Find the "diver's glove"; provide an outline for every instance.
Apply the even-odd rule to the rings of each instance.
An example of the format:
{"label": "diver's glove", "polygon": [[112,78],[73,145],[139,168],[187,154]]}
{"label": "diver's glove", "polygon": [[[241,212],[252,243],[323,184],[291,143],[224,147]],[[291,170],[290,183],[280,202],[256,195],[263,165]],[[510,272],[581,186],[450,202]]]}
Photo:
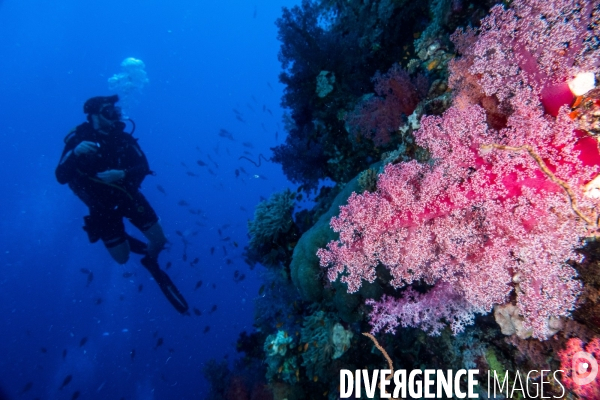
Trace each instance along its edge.
{"label": "diver's glove", "polygon": [[126,173],[122,170],[106,170],[108,171],[101,172],[96,175],[97,177],[106,183],[111,183],[119,180],[124,178]]}
{"label": "diver's glove", "polygon": [[80,156],[84,154],[95,153],[98,149],[99,145],[97,143],[89,141],[83,141],[77,145],[74,150],[74,154],[79,157]]}

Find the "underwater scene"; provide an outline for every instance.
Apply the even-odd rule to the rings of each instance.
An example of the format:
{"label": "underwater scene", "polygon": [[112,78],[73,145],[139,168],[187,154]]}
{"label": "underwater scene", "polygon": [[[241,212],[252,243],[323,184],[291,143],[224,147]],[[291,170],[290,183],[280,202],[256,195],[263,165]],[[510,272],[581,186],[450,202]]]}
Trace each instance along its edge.
{"label": "underwater scene", "polygon": [[0,0],[0,266],[0,399],[200,399],[213,400],[386,399],[600,399],[600,0],[300,0],[147,1]]}

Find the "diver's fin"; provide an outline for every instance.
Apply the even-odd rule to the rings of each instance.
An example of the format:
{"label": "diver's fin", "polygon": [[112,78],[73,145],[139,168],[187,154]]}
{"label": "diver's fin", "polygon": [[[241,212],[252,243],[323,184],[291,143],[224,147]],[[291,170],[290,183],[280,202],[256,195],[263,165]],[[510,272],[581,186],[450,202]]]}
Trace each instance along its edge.
{"label": "diver's fin", "polygon": [[160,269],[157,260],[146,256],[141,259],[141,263],[148,269],[159,286],[165,296],[178,312],[184,314],[188,311],[189,307],[185,299],[178,290],[166,272]]}
{"label": "diver's fin", "polygon": [[129,244],[131,252],[138,254],[145,255],[147,252],[147,244],[133,237],[128,234],[126,234]]}

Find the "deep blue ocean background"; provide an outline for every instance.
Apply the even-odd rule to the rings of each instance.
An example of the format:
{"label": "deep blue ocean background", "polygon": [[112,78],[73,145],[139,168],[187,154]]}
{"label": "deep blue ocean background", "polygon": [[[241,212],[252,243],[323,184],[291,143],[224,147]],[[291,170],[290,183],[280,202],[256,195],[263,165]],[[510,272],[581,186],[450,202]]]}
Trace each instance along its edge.
{"label": "deep blue ocean background", "polygon": [[[157,1],[6,0],[0,3],[0,265],[0,387],[8,399],[69,399],[79,390],[81,399],[202,399],[209,389],[201,371],[208,359],[236,358],[235,341],[242,330],[252,331],[254,304],[260,284],[258,269],[251,271],[240,256],[247,241],[247,222],[260,199],[289,186],[278,165],[263,162],[259,169],[241,157],[248,150],[256,160],[260,152],[269,158],[270,148],[284,139],[280,96],[277,31],[274,22],[291,0],[259,1]],[[107,79],[120,71],[120,63],[129,56],[144,60],[149,82],[128,114],[138,123],[135,133],[156,175],[147,177],[141,189],[160,217],[171,247],[161,255],[160,264],[173,263],[168,273],[192,306],[202,311],[202,316],[181,316],[169,304],[134,254],[125,266],[115,264],[101,243],[90,244],[82,227],[87,210],[68,188],[57,183],[54,174],[68,131],[85,120],[83,101],[93,96],[110,94]],[[184,243],[177,230],[188,240],[187,261],[183,261]],[[220,128],[231,132],[235,141],[219,136]],[[247,277],[236,284],[233,279],[236,269]],[[198,158],[208,163],[215,175],[197,164]],[[58,390],[67,374],[73,379],[64,389]],[[90,283],[82,268],[92,270],[95,279]],[[244,124],[235,118],[234,108],[243,114]],[[140,233],[128,224],[128,231],[141,239]],[[204,281],[201,289],[193,290],[198,280]],[[235,177],[240,165],[246,171]],[[245,147],[242,142],[251,142],[254,148]],[[198,265],[189,265],[198,256]],[[156,348],[159,337],[165,342]]]}

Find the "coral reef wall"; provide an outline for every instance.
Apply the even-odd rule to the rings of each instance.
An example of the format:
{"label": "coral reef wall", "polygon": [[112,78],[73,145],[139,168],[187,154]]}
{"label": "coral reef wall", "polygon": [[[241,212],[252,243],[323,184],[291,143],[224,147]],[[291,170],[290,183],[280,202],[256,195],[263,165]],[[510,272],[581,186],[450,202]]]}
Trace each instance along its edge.
{"label": "coral reef wall", "polygon": [[[260,362],[272,398],[339,398],[339,369],[383,368],[387,365],[379,349],[384,350],[397,369],[450,369],[473,368],[507,377],[528,369],[566,370],[546,385],[546,394],[597,399],[600,378],[582,386],[571,366],[584,374],[588,364],[577,352],[598,355],[600,297],[598,228],[600,192],[599,114],[600,0],[516,0],[499,4],[492,1],[437,0],[423,1],[307,1],[284,11],[277,23],[279,35],[287,141],[274,149],[271,160],[281,164],[288,179],[313,203],[310,209],[299,210],[292,192],[284,192],[259,205],[250,226],[251,248],[247,249],[248,262],[269,267],[257,306],[256,331],[240,339],[240,350],[246,353],[248,366]],[[378,350],[361,332],[376,334]],[[482,382],[478,389],[483,396],[488,386]]]}

